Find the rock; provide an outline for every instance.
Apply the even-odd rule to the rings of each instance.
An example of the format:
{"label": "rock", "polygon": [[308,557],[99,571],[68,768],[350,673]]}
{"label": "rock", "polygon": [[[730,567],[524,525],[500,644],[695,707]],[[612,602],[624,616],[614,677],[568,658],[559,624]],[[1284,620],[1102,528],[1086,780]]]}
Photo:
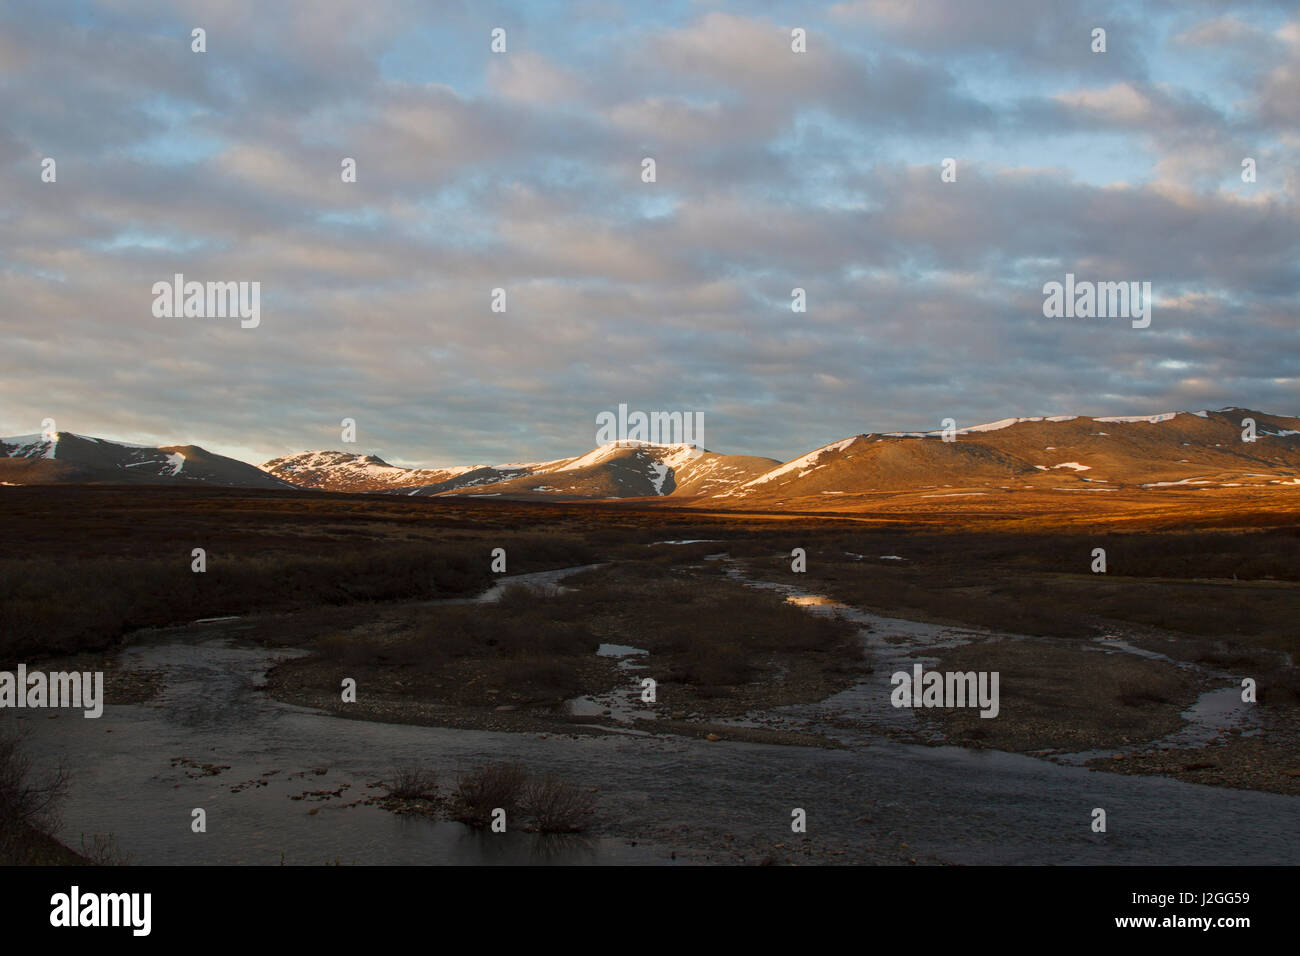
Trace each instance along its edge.
{"label": "rock", "polygon": [[708,741],[718,741],[722,739],[720,736],[714,733],[708,733],[705,738]]}

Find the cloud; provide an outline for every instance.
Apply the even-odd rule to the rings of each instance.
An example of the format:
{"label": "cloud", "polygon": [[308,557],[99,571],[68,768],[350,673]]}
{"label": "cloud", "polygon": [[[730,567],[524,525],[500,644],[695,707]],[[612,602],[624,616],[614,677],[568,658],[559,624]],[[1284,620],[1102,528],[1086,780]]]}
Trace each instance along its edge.
{"label": "cloud", "polygon": [[[435,19],[423,3],[170,4],[113,0],[60,15],[36,5],[0,16],[0,170],[7,196],[0,218],[1,433],[31,433],[48,414],[68,429],[130,440],[188,441],[257,458],[336,443],[340,418],[357,418],[366,451],[429,464],[560,458],[593,442],[595,413],[617,405],[705,412],[712,447],[789,458],[851,433],[1049,412],[1130,413],[1166,406],[1296,407],[1295,304],[1300,287],[1300,181],[1293,169],[1300,33],[1278,8],[1017,2],[854,3],[792,15],[770,4],[650,9],[589,2],[556,19],[526,4],[447,5]],[[1151,329],[1043,319],[1041,286],[1070,272],[1099,280],[1151,281],[1158,301]],[[254,331],[220,320],[154,319],[150,285],[179,271],[189,278],[262,282],[263,323]],[[1107,26],[1110,52],[1094,56],[1086,43],[1093,23]],[[509,29],[511,53],[490,54],[488,28]],[[209,54],[188,51],[191,26],[209,30]],[[1259,182],[1239,181],[1244,155],[1258,159]],[[808,53],[790,51],[791,27],[808,29]],[[40,181],[43,156],[58,159],[58,183]],[[958,181],[940,180],[940,159],[958,157]],[[658,182],[641,182],[641,159],[657,159]],[[357,159],[357,183],[340,180],[342,157]],[[790,311],[792,288],[806,290],[808,312]],[[489,309],[496,287],[509,295],[505,314]]]}

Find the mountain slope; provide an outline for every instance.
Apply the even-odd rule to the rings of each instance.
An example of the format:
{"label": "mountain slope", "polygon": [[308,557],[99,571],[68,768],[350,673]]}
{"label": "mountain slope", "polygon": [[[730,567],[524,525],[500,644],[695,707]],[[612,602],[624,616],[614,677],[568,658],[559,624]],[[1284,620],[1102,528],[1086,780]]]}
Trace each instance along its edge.
{"label": "mountain slope", "polygon": [[[572,499],[653,497],[702,494],[730,487],[778,464],[774,459],[723,455],[685,445],[666,445],[639,443],[609,443],[575,458],[518,466],[524,473],[513,475],[501,473],[498,465],[497,475],[483,473],[475,483],[473,494],[524,498],[539,497]],[[466,494],[467,484],[445,483],[411,491],[412,494]]]}
{"label": "mountain slope", "polygon": [[41,435],[0,438],[0,481],[10,484],[104,483],[173,484],[199,483],[235,487],[282,489],[292,486],[242,461],[214,454],[194,445],[143,446],[59,432],[48,438]]}
{"label": "mountain slope", "polygon": [[[833,443],[715,495],[718,504],[746,507],[790,503],[802,498],[801,507],[829,507],[823,497],[905,492],[934,491],[929,497],[1039,489],[1091,490],[1300,485],[1300,419],[1232,408],[1216,411],[1165,413],[1156,415],[1091,418],[1064,416],[1009,419],[957,430],[955,441],[944,442],[942,432],[865,434]],[[1255,420],[1256,441],[1242,441],[1243,418]]]}
{"label": "mountain slope", "polygon": [[410,469],[391,465],[379,457],[334,451],[316,451],[289,455],[269,460],[260,466],[262,470],[298,487],[329,491],[360,492],[380,491],[445,482],[465,473],[475,470],[475,466],[443,469]]}

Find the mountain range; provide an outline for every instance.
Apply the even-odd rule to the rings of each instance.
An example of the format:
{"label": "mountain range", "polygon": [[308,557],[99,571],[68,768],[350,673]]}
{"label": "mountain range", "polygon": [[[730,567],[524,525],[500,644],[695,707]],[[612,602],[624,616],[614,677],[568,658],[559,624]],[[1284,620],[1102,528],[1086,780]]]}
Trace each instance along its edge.
{"label": "mountain range", "polygon": [[285,489],[293,486],[257,467],[235,459],[215,454],[195,445],[148,446],[58,432],[47,436],[39,434],[0,439],[0,484],[67,484],[90,483],[135,484],[176,484],[197,483],[235,487]]}
{"label": "mountain range", "polygon": [[[307,489],[355,493],[577,500],[668,498],[715,507],[760,508],[777,506],[822,509],[858,496],[907,491],[934,498],[986,495],[1028,489],[1094,492],[1300,486],[1300,419],[1237,408],[1219,410],[1095,418],[1072,416],[1014,418],[948,431],[868,433],[835,441],[788,462],[756,456],[726,455],[684,445],[609,443],[576,457],[539,462],[415,469],[392,465],[377,456],[334,451],[310,451],[274,458],[258,467],[193,446],[144,446],[63,433],[0,439],[0,484],[117,483],[177,484],[192,483],[267,489]],[[1243,440],[1243,419],[1253,419],[1255,441]]]}

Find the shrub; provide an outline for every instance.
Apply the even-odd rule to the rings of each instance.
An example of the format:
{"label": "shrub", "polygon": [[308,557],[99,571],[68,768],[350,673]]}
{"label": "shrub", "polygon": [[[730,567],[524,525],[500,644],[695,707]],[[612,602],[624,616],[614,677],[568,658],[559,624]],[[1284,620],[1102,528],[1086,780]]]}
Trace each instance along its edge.
{"label": "shrub", "polygon": [[58,805],[66,795],[68,787],[68,773],[61,768],[47,774],[38,776],[33,773],[30,759],[23,751],[20,739],[15,733],[0,734],[0,833],[11,834],[30,828],[46,835],[58,827]]}
{"label": "shrub", "polygon": [[114,834],[110,833],[106,836],[94,833],[88,842],[84,833],[81,838],[81,855],[94,864],[102,866],[121,866],[130,865],[134,855],[123,850],[117,842]]}
{"label": "shrub", "polygon": [[505,809],[507,820],[519,810],[528,780],[528,773],[520,764],[500,762],[488,765],[462,774],[458,777],[457,788],[452,802],[451,813],[453,818],[474,827],[483,827],[490,824],[494,809]]}
{"label": "shrub", "polygon": [[1141,678],[1122,680],[1117,689],[1116,697],[1122,703],[1128,706],[1139,706],[1144,703],[1167,703],[1176,698],[1180,690],[1180,684],[1175,675],[1152,673],[1146,673]]}
{"label": "shrub", "polygon": [[402,800],[437,800],[437,774],[429,768],[418,765],[397,768],[393,775],[393,782],[387,786],[390,796]]}
{"label": "shrub", "polygon": [[548,775],[541,780],[534,782],[526,788],[523,800],[523,809],[536,829],[548,833],[564,833],[577,832],[586,828],[588,818],[594,810],[595,799],[591,793],[576,787],[553,775]]}

